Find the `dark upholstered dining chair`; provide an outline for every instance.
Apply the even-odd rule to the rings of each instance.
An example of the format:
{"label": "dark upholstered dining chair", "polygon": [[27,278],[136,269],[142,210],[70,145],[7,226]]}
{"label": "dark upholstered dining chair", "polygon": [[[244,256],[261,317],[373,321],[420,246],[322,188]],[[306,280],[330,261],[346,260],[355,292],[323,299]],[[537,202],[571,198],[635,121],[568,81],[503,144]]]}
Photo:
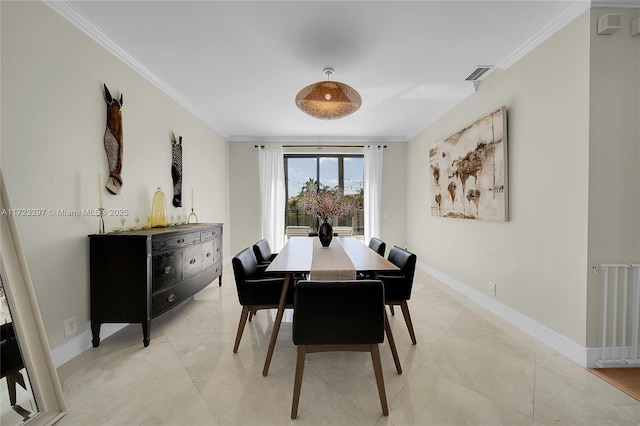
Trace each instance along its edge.
{"label": "dark upholstered dining chair", "polygon": [[277,253],[272,253],[271,248],[267,240],[263,239],[253,245],[253,250],[257,261],[259,265],[267,265],[272,262],[277,255]]}
{"label": "dark upholstered dining chair", "polygon": [[384,257],[386,249],[386,243],[379,239],[375,237],[370,238],[369,247],[370,248],[378,253],[379,255]]}
{"label": "dark upholstered dining chair", "polygon": [[412,344],[416,345],[416,339],[407,302],[411,296],[412,287],[417,259],[416,255],[398,247],[394,246],[390,251],[387,259],[401,270],[400,271],[388,272],[378,274],[378,278],[384,283],[385,291],[385,302],[391,309],[393,315],[393,306],[400,306],[411,338]]}
{"label": "dark upholstered dining chair", "polygon": [[[246,322],[257,311],[263,309],[277,309],[285,279],[284,277],[273,277],[263,274],[258,264],[252,248],[246,248],[239,253],[232,259],[232,263],[239,301],[240,305],[243,307],[234,345],[233,352],[237,352]],[[290,291],[287,305],[292,306],[293,298]]]}
{"label": "dark upholstered dining chair", "polygon": [[297,347],[297,358],[291,414],[293,420],[297,416],[306,353],[333,351],[351,351],[370,352],[383,414],[389,415],[378,344],[384,342],[385,325],[384,286],[379,280],[354,280],[352,281],[300,281],[295,284],[294,297],[293,340]]}
{"label": "dark upholstered dining chair", "polygon": [[16,384],[20,384],[25,389],[27,389],[24,378],[20,371],[24,366],[14,329],[12,322],[0,325],[0,363],[1,377],[6,377],[7,388],[11,407],[15,407],[17,398]]}
{"label": "dark upholstered dining chair", "polygon": [[[386,250],[386,243],[375,237],[371,237],[368,247],[383,257]],[[360,272],[356,275],[358,279],[375,279],[375,274],[367,272]]]}

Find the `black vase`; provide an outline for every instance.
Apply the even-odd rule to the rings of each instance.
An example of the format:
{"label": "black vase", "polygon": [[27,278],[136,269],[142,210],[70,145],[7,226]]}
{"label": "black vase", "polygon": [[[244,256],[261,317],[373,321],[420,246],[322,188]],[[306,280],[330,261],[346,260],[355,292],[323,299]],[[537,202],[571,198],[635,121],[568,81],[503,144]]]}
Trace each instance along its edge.
{"label": "black vase", "polygon": [[327,248],[330,244],[333,236],[333,230],[331,225],[326,220],[319,226],[318,236],[322,246]]}

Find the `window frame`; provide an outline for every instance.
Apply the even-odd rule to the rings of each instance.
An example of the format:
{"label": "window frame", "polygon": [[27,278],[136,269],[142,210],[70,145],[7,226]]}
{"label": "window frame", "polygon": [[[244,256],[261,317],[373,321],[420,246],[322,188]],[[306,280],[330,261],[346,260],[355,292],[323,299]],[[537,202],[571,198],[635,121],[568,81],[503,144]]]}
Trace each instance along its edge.
{"label": "window frame", "polygon": [[[321,154],[299,153],[293,154],[284,154],[284,166],[285,188],[285,197],[287,205],[285,207],[285,225],[287,221],[289,197],[290,197],[289,190],[289,177],[288,173],[289,169],[288,165],[290,158],[310,158],[316,160],[316,172],[315,179],[320,185],[320,158],[338,158],[338,185],[344,189],[344,158],[360,158],[364,160],[364,154],[351,153],[331,154]],[[316,230],[319,225],[318,219],[316,217]],[[364,167],[363,169],[363,185],[364,183]]]}

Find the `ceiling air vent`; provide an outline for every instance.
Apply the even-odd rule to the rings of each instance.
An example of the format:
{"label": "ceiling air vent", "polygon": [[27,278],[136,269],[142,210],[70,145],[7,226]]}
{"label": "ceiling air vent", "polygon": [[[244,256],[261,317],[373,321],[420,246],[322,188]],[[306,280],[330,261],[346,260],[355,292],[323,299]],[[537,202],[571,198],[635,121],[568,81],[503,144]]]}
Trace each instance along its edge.
{"label": "ceiling air vent", "polygon": [[479,65],[477,69],[472,72],[466,79],[468,81],[474,81],[479,80],[490,70],[491,70],[492,66],[488,65],[484,65],[484,66]]}
{"label": "ceiling air vent", "polygon": [[494,67],[490,65],[480,65],[465,79],[468,81],[472,81],[476,92],[479,88],[481,78],[491,70]]}

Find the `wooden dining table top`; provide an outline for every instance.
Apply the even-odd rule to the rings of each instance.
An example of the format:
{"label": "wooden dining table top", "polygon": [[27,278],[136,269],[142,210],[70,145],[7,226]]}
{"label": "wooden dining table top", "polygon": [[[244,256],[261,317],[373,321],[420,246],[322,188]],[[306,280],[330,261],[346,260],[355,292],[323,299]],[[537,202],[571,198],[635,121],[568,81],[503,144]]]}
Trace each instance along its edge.
{"label": "wooden dining table top", "polygon": [[[318,237],[291,237],[284,247],[270,264],[265,272],[290,273],[306,273],[310,272],[313,259],[313,250],[314,241]],[[353,264],[354,268],[357,272],[371,272],[398,271],[398,267],[377,253],[355,237],[334,237],[329,248],[325,250],[331,250],[334,244],[339,244],[347,255]]]}

